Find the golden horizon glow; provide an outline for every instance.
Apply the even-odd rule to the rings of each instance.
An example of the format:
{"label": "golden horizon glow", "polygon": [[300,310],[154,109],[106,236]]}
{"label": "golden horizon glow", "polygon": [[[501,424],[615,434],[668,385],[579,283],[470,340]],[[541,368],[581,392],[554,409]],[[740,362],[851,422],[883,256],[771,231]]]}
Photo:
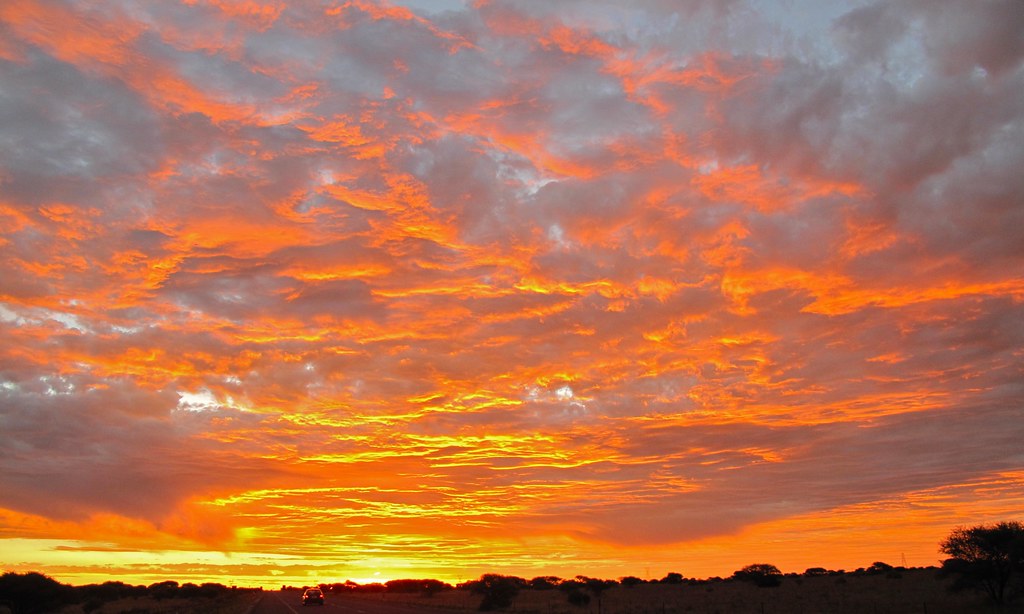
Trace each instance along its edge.
{"label": "golden horizon glow", "polygon": [[1023,509],[1024,259],[1021,216],[1024,60],[1010,3],[952,0],[941,12],[887,0],[869,5],[692,1],[683,12],[661,3],[421,0],[109,2],[12,0],[0,4],[0,488],[0,568],[45,573],[65,582],[215,581],[247,586],[431,577],[456,584],[484,573],[601,577],[726,576],[750,562],[770,562],[785,570],[939,563],[938,543],[955,526],[1018,519]]}

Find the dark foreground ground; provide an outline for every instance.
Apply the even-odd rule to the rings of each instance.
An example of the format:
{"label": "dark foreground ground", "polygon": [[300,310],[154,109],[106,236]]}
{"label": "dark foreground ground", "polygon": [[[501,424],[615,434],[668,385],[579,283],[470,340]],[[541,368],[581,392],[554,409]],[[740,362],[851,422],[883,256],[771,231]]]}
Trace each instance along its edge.
{"label": "dark foreground ground", "polygon": [[[949,579],[938,578],[936,569],[902,570],[897,574],[784,577],[780,586],[763,589],[742,581],[707,582],[696,584],[642,584],[630,588],[618,586],[605,591],[600,602],[592,598],[588,605],[581,607],[571,605],[561,590],[525,590],[520,592],[507,612],[511,614],[862,614],[1024,614],[1024,601],[1000,608],[992,606],[982,594],[973,592],[949,593]],[[481,598],[466,591],[457,590],[438,593],[433,596],[390,594],[360,597],[362,603],[373,601],[463,612],[475,611]],[[355,610],[351,614],[378,614],[368,610],[364,613]]]}

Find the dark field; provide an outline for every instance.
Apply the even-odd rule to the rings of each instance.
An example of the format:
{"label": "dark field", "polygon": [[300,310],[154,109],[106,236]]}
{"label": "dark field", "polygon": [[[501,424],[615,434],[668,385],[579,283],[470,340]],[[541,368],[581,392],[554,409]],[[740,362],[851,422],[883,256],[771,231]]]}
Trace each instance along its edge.
{"label": "dark field", "polygon": [[[616,586],[604,592],[600,605],[593,597],[586,606],[571,606],[564,592],[557,590],[522,590],[507,611],[513,614],[739,614],[842,614],[846,613],[891,614],[920,614],[1011,613],[1024,612],[1024,602],[1001,608],[990,605],[983,594],[971,592],[948,592],[949,580],[936,577],[938,569],[912,569],[889,575],[847,574],[832,576],[786,576],[778,587],[761,588],[750,583],[733,580],[711,581],[693,584],[642,584],[632,587]],[[388,593],[362,597],[368,600],[380,600],[464,611],[475,611],[481,600],[480,596],[461,590],[441,592],[433,596]]]}

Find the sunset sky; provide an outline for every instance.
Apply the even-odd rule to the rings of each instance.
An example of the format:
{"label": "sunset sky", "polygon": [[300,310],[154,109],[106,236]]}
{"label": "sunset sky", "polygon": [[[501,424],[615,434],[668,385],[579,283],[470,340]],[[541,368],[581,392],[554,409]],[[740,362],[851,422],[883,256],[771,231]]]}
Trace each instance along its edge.
{"label": "sunset sky", "polygon": [[723,576],[763,561],[790,570],[939,564],[938,542],[957,526],[1024,518],[1024,3],[1019,0],[641,0],[147,1],[3,0],[0,17],[0,568],[43,572],[65,582],[213,581],[251,585],[424,577],[456,582],[491,572],[533,576]]}

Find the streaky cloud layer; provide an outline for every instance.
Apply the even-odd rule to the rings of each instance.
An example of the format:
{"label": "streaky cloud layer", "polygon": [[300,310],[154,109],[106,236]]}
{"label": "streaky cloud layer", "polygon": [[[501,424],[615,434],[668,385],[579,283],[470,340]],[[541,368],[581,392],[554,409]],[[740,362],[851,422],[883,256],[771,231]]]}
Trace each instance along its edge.
{"label": "streaky cloud layer", "polygon": [[432,576],[451,581],[493,571],[530,575],[725,575],[757,558],[794,572],[812,566],[855,568],[876,561],[936,564],[938,541],[955,525],[1009,519],[1024,510],[1024,173],[1024,13],[1016,0],[752,3],[489,0],[478,2],[104,2],[9,0],[0,5],[0,530],[5,569],[42,569],[67,580],[195,578],[268,585],[313,579]]}

